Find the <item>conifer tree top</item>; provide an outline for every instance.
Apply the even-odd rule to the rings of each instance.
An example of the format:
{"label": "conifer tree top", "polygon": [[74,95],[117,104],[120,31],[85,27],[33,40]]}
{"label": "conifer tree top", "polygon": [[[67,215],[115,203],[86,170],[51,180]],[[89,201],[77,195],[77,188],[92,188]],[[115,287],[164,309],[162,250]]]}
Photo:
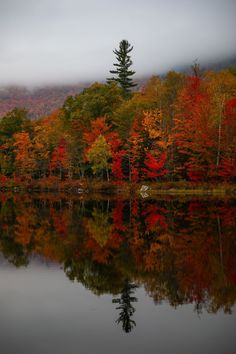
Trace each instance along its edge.
{"label": "conifer tree top", "polygon": [[119,44],[119,49],[116,49],[113,51],[116,57],[117,61],[117,63],[112,64],[115,66],[115,70],[110,70],[110,73],[116,76],[106,79],[108,83],[114,81],[118,83],[119,85],[123,90],[125,96],[128,96],[132,87],[136,86],[131,77],[135,74],[135,73],[136,72],[129,69],[130,67],[133,63],[129,54],[133,49],[133,46],[126,40],[122,40]]}

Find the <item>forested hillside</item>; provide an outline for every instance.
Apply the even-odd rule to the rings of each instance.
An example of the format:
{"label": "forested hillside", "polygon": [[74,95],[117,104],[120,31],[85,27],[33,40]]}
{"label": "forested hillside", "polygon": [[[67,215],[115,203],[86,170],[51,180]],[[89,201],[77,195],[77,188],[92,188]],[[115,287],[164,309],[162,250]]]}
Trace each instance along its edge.
{"label": "forested hillside", "polygon": [[45,117],[34,121],[30,120],[26,111],[15,109],[6,114],[0,121],[0,169],[2,185],[36,181],[41,183],[63,181],[83,180],[93,178],[121,183],[126,181],[133,183],[145,180],[152,181],[175,181],[182,180],[194,182],[235,182],[236,176],[236,77],[232,70],[202,72],[195,70],[191,75],[170,71],[164,78],[152,77],[141,90],[127,94],[114,82],[106,84],[96,83],[77,95],[69,96],[57,110]]}
{"label": "forested hillside", "polygon": [[0,117],[4,116],[8,112],[16,107],[21,108],[27,109],[29,116],[34,119],[43,116],[50,114],[54,110],[62,105],[67,96],[74,95],[82,91],[84,87],[88,86],[88,84],[79,84],[77,85],[72,85],[52,86],[39,88],[32,90],[27,89],[22,87],[6,87],[0,88]]}

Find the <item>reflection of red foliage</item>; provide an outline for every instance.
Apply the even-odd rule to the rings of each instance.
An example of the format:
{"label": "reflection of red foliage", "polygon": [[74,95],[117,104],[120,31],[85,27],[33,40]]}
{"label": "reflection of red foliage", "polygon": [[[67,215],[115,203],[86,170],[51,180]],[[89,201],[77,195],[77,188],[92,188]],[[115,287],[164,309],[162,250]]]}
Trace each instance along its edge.
{"label": "reflection of red foliage", "polygon": [[165,215],[163,215],[166,211],[165,209],[157,207],[158,206],[149,205],[143,214],[145,217],[145,222],[147,226],[147,230],[150,231],[154,229],[157,224],[159,224],[163,229],[167,229],[167,224]]}
{"label": "reflection of red foliage", "polygon": [[188,211],[190,214],[195,213],[197,213],[203,209],[203,207],[200,201],[194,200],[189,203]]}
{"label": "reflection of red foliage", "polygon": [[8,179],[5,175],[1,175],[0,179],[1,185],[5,186],[6,182]]}
{"label": "reflection of red foliage", "polygon": [[158,223],[158,221],[161,226],[166,228],[166,225],[165,220],[163,216],[155,213],[154,211],[153,213],[149,214],[145,219],[145,220],[147,224],[147,226],[149,230],[154,228],[157,223]]}
{"label": "reflection of red foliage", "polygon": [[124,240],[124,239],[119,233],[115,232],[113,232],[109,241],[108,244],[112,249],[118,249],[121,245],[121,244]]}
{"label": "reflection of red foliage", "polygon": [[134,217],[138,216],[138,208],[139,210],[138,205],[138,200],[136,199],[134,199],[132,203],[131,210],[131,216]]}
{"label": "reflection of red foliage", "polygon": [[122,167],[122,163],[123,157],[125,153],[125,151],[123,150],[120,151],[115,153],[113,153],[113,155],[112,172],[117,181],[121,181],[125,178]]}
{"label": "reflection of red foliage", "polygon": [[109,257],[111,253],[109,248],[105,247],[101,247],[93,238],[89,238],[86,243],[86,247],[92,252],[92,260],[97,262],[101,264],[107,264],[108,262]]}
{"label": "reflection of red foliage", "polygon": [[226,226],[231,227],[235,226],[236,229],[236,206],[229,207],[225,207],[221,206],[219,209],[221,222],[223,226],[228,227]]}
{"label": "reflection of red foliage", "polygon": [[234,256],[230,256],[228,262],[227,272],[228,278],[231,284],[235,284],[236,286],[236,257]]}
{"label": "reflection of red foliage", "polygon": [[7,197],[5,193],[1,193],[0,196],[0,201],[4,204],[5,204],[8,198]]}
{"label": "reflection of red foliage", "polygon": [[[67,214],[62,212],[60,213],[56,213],[55,209],[51,207],[50,212],[53,222],[53,224],[57,232],[60,236],[64,238],[67,237],[68,229],[68,216]],[[66,211],[65,209],[64,211]]]}
{"label": "reflection of red foliage", "polygon": [[123,212],[124,202],[120,200],[118,200],[115,207],[113,211],[113,217],[114,229],[122,231],[126,231],[127,229],[127,228],[123,223],[123,218],[122,214]]}
{"label": "reflection of red foliage", "polygon": [[107,241],[107,243],[103,247],[99,245],[99,244],[94,238],[90,237],[87,239],[86,244],[86,248],[91,251],[92,260],[97,262],[101,264],[107,264],[109,260],[109,258],[112,254],[112,251],[119,249],[120,246],[123,241],[123,237],[122,237],[117,233],[115,231]]}

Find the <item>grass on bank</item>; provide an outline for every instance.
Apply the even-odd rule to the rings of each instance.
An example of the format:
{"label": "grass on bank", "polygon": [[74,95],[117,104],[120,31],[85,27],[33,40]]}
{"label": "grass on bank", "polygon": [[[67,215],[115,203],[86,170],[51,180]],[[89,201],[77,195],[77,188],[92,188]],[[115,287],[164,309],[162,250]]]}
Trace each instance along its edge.
{"label": "grass on bank", "polygon": [[61,181],[58,177],[52,176],[49,178],[34,180],[16,181],[10,180],[0,183],[0,191],[11,191],[18,192],[22,191],[33,192],[56,192],[79,193],[87,193],[126,194],[128,195],[133,194],[137,194],[143,196],[149,196],[161,194],[182,195],[206,195],[210,194],[229,195],[236,195],[236,183],[218,183],[214,184],[210,183],[195,183],[187,181],[165,182],[148,182],[132,183],[125,182],[118,184],[114,182],[109,182],[96,179],[72,180]]}

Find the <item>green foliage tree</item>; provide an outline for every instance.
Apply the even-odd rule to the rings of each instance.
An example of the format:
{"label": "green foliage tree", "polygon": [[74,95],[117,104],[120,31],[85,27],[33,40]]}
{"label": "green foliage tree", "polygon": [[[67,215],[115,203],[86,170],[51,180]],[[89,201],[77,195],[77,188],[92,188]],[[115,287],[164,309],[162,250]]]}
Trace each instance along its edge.
{"label": "green foliage tree", "polygon": [[0,119],[0,173],[5,174],[3,175],[8,175],[12,174],[15,168],[14,164],[15,158],[13,145],[14,141],[14,134],[18,133],[22,131],[31,132],[32,125],[30,121],[27,117],[27,111],[23,109],[15,108]]}
{"label": "green foliage tree", "polygon": [[131,88],[136,86],[131,77],[135,74],[135,73],[136,72],[129,69],[130,67],[133,63],[129,54],[133,49],[133,48],[127,40],[122,40],[119,44],[119,48],[118,50],[116,49],[113,51],[116,56],[116,58],[118,62],[113,64],[116,68],[116,70],[110,70],[110,73],[116,75],[116,77],[108,78],[107,81],[108,83],[113,81],[117,82],[122,89],[125,97],[129,97],[130,90]]}
{"label": "green foliage tree", "polygon": [[23,109],[16,108],[6,114],[0,121],[0,143],[4,143],[7,139],[11,138],[14,134],[23,130],[28,130],[30,123],[29,119],[27,117],[27,111]]}
{"label": "green foliage tree", "polygon": [[95,83],[88,88],[87,88],[80,94],[74,97],[70,96],[65,100],[63,107],[63,112],[62,119],[68,122],[77,121],[81,123],[82,127],[89,126],[90,122],[98,117],[105,117],[109,121],[112,119],[113,113],[119,106],[123,101],[122,95],[122,91],[115,82],[110,85],[97,83]]}
{"label": "green foliage tree", "polygon": [[93,173],[96,174],[100,172],[103,173],[104,169],[106,171],[107,179],[108,181],[109,179],[109,165],[110,167],[109,161],[112,156],[111,150],[109,145],[103,135],[99,135],[95,142],[92,145],[90,149],[87,154],[88,161],[91,163],[92,167]]}

